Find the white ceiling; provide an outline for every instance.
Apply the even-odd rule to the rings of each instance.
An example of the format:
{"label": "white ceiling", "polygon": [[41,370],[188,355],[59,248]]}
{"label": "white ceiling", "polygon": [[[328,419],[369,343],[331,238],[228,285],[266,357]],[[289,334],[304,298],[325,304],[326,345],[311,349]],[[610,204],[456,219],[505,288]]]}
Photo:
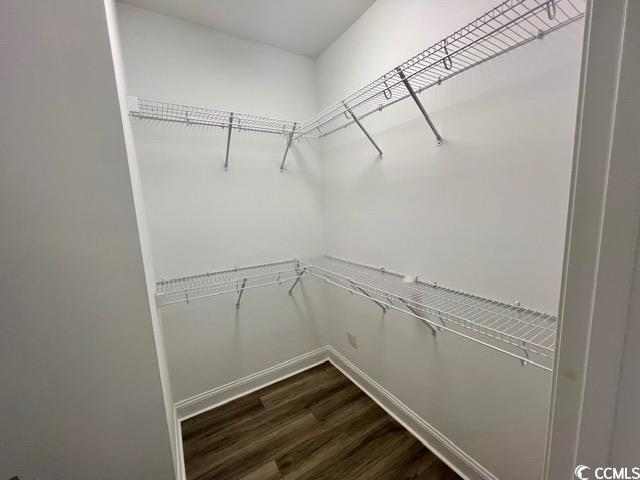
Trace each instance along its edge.
{"label": "white ceiling", "polygon": [[313,58],[317,57],[355,21],[376,0],[119,0],[125,3],[148,10],[207,26],[234,36],[271,45],[286,50]]}

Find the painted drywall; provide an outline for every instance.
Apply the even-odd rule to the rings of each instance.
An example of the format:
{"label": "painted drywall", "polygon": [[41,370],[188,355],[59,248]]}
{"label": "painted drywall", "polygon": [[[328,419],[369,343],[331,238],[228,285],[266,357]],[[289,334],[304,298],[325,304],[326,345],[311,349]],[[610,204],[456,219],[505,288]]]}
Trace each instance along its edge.
{"label": "painted drywall", "polygon": [[[324,252],[411,273],[455,288],[555,313],[558,302],[577,92],[582,25],[576,24],[445,83],[422,97],[446,141],[439,149],[414,105],[409,100],[365,121],[386,153],[381,161],[355,126],[313,144],[297,144],[284,176],[277,171],[284,140],[232,135],[230,169],[223,172],[226,131],[135,122],[134,127],[156,270],[160,278]],[[307,306],[303,309],[280,288],[270,287],[247,292],[238,312],[230,295],[161,309],[175,402],[260,370],[329,342],[337,349],[495,475],[515,480],[541,478],[550,375],[451,335],[441,334],[435,340],[419,321],[392,312],[382,319],[376,306],[328,287],[322,291],[309,281]],[[307,59],[234,39],[200,27],[126,6],[119,7],[126,72],[131,95],[304,120],[316,112],[315,84],[320,107],[335,101],[495,5],[491,2],[398,1],[379,0],[313,64]],[[358,351],[346,345],[347,330],[359,336]]]}
{"label": "painted drywall", "polygon": [[[157,278],[181,276],[219,268],[281,260],[318,253],[322,240],[319,163],[313,144],[296,142],[287,160],[285,174],[278,171],[285,148],[285,137],[233,132],[232,136],[228,171],[223,170],[227,132],[208,128],[158,125],[154,122],[137,121],[133,123]],[[129,95],[157,100],[170,101],[293,120],[307,118],[316,111],[314,65],[310,59],[273,48],[233,38],[207,28],[119,3],[118,9],[121,37]]]}
{"label": "painted drywall", "polygon": [[[357,127],[351,127],[323,139],[326,251],[334,255],[395,268],[452,287],[554,313],[558,306],[570,167],[576,106],[582,26],[580,22],[467,72],[420,96],[444,138],[445,146],[437,147],[431,132],[412,101],[403,102],[363,121],[385,154],[382,161]],[[379,0],[317,60],[319,104],[325,107],[395,66],[399,60],[419,51],[494,6],[495,2],[401,1]]]}
{"label": "painted drywall", "polygon": [[640,243],[639,241],[634,269],[633,285],[625,339],[625,343],[620,372],[620,381],[617,394],[617,402],[609,456],[609,463],[614,466],[637,467],[640,456],[640,433],[637,428],[640,423],[640,383],[637,372],[640,368],[640,354],[637,346],[640,341],[640,261]]}
{"label": "painted drywall", "polygon": [[235,308],[236,296],[232,294],[165,306],[161,310],[175,401],[183,400],[278,364],[325,345],[323,341],[324,315],[324,285],[314,278],[304,278],[292,295],[288,295],[289,284],[267,286],[244,291],[240,308]]}
{"label": "painted drywall", "polygon": [[[227,132],[208,128],[161,125],[156,122],[132,122],[156,276],[166,278],[319,254],[322,243],[321,167],[314,144],[295,142],[282,174],[279,169],[285,146],[285,137],[232,132],[228,172],[223,169]],[[210,29],[126,5],[117,5],[128,93],[142,98],[186,103],[296,120],[310,117],[316,110],[313,61],[305,57],[227,36]],[[236,311],[234,295],[165,307],[160,310],[174,401],[179,401],[322,346],[316,322],[317,312],[305,313],[298,299],[289,297],[283,285],[276,293],[271,287],[246,291],[240,309]]]}
{"label": "painted drywall", "polygon": [[[521,366],[519,361],[457,336],[442,331],[434,338],[429,330],[418,320],[391,309],[384,315],[376,305],[329,284],[326,291],[327,312],[323,319],[324,334],[331,345],[410,408],[445,437],[499,479],[521,480],[539,478],[544,456],[544,443],[548,396],[549,373],[537,368]],[[357,338],[357,349],[350,346],[347,340],[347,331]]]}
{"label": "painted drywall", "polygon": [[[132,127],[128,113],[126,94],[127,90],[119,34],[115,0],[105,0],[105,7],[115,75],[119,99],[121,117],[131,180],[132,190],[141,247],[152,324],[159,366],[162,389],[173,455],[176,459],[176,423],[173,397],[171,388],[164,336],[155,302],[155,272],[152,255],[141,182],[139,168]],[[174,462],[174,469],[179,463]]]}
{"label": "painted drywall", "polygon": [[640,121],[640,60],[637,53],[640,49],[640,32],[635,26],[640,19],[640,2],[627,2],[623,49],[620,68],[620,86],[618,92],[618,105],[616,109],[616,117],[614,140],[612,152],[624,161],[623,165],[636,175],[627,175],[629,190],[624,190],[629,207],[629,213],[635,212],[635,220],[636,248],[624,345],[617,396],[615,417],[613,423],[613,431],[609,457],[610,464],[617,466],[637,467],[640,459],[640,380],[638,373],[640,369],[640,322],[640,238],[638,234],[640,226],[640,166],[638,162],[640,155],[640,139],[638,135],[638,125]]}
{"label": "painted drywall", "polygon": [[[331,254],[407,273],[457,289],[553,313],[558,309],[583,25],[578,23],[473,69],[420,96],[445,141],[440,148],[414,104],[409,99],[363,121],[384,152],[382,160],[355,126],[322,139],[321,150],[324,172],[325,251]],[[500,479],[541,479],[551,375],[540,370],[520,366],[519,362],[445,333],[433,340],[428,330],[415,319],[389,312],[383,319],[377,306],[330,288],[327,341]],[[495,5],[492,1],[467,2],[459,1],[379,0],[317,60],[318,96],[321,108],[331,104]],[[345,340],[347,330],[358,336],[358,350],[352,349]]]}
{"label": "painted drywall", "polygon": [[0,385],[0,478],[19,476],[22,480],[115,479],[161,480],[175,478],[142,256],[103,2],[76,1],[48,2],[22,0],[2,2],[0,18],[0,56],[7,67],[0,69],[0,101],[6,114],[0,117],[0,248],[3,274],[0,278]]}
{"label": "painted drywall", "polygon": [[[640,183],[639,145],[637,125],[640,121],[638,105],[638,32],[635,28],[640,12],[637,2],[589,2],[580,89],[571,195],[571,209],[568,227],[561,310],[561,323],[554,372],[552,413],[549,434],[549,455],[545,472],[550,479],[571,477],[576,465],[601,466],[629,457],[638,461],[638,437],[621,426],[620,422],[632,422],[638,415],[626,402],[633,399],[637,383],[628,377],[628,368],[634,368],[634,355],[625,349],[625,333],[628,345],[633,345],[637,318],[632,289],[637,236]],[[624,440],[612,449],[612,434]]]}

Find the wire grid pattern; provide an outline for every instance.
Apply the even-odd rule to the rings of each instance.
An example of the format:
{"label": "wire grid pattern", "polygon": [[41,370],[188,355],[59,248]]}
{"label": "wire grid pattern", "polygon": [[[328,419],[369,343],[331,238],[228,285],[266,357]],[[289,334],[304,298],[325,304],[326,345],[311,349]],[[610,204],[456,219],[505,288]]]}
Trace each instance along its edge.
{"label": "wire grid pattern", "polygon": [[401,274],[348,261],[329,256],[324,256],[304,261],[313,275],[330,281],[336,285],[351,291],[359,290],[379,302],[410,314],[414,311],[426,315],[425,319],[434,327],[448,330],[458,334],[459,327],[474,332],[501,344],[505,343],[517,348],[513,356],[529,361],[529,352],[552,360],[554,353],[556,330],[556,318],[552,315],[422,282],[405,283]]}
{"label": "wire grid pattern", "polygon": [[188,125],[200,125],[227,128],[231,127],[236,130],[283,135],[300,132],[300,123],[261,116],[218,110],[202,107],[163,102],[145,99],[138,99],[138,110],[131,110],[130,114],[133,118],[182,123]]}
{"label": "wire grid pattern", "polygon": [[301,134],[324,136],[355,123],[349,110],[360,119],[408,97],[409,93],[403,81],[403,75],[417,93],[439,84],[455,75],[516,48],[582,18],[586,8],[586,0],[507,0],[488,12],[347,97],[322,111],[311,120],[303,124]]}
{"label": "wire grid pattern", "polygon": [[156,298],[158,306],[188,301],[201,298],[229,293],[239,292],[243,289],[247,289],[274,284],[279,284],[295,279],[301,274],[305,274],[296,259],[223,270],[161,281],[156,283]]}

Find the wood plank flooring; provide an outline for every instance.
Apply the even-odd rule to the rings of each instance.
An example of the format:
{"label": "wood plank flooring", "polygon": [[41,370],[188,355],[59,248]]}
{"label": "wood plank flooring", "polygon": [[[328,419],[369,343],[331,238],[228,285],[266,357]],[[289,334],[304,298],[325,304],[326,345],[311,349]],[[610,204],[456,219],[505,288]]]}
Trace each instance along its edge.
{"label": "wood plank flooring", "polygon": [[327,362],[311,369],[182,422],[182,434],[187,480],[329,480],[374,479],[459,480],[460,478],[331,364]]}

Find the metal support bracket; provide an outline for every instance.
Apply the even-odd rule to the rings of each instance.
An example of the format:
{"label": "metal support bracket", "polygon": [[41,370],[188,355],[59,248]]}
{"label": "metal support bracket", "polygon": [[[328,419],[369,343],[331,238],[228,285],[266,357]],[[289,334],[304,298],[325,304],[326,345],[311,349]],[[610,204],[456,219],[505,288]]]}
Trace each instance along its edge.
{"label": "metal support bracket", "polygon": [[236,304],[236,308],[239,308],[241,299],[244,291],[247,280],[246,278],[244,279],[243,279],[237,299]]}
{"label": "metal support bracket", "polygon": [[409,81],[400,67],[397,67],[396,70],[399,76],[403,83],[424,117],[435,136],[438,145],[442,145],[442,138],[435,126],[431,120],[424,107],[417,96],[414,90]]}
{"label": "metal support bracket", "polygon": [[292,293],[295,287],[300,281],[303,275],[306,273],[307,269],[305,266],[300,272],[298,275],[296,279],[290,288],[288,292],[289,295],[292,295]]}
{"label": "metal support bracket", "polygon": [[521,365],[523,366],[527,366],[529,362],[528,363],[528,359],[530,359],[529,352],[527,346],[526,341],[523,340],[522,343],[522,347],[526,360],[525,359],[521,359]]}
{"label": "metal support bracket", "polygon": [[413,307],[405,300],[401,298],[400,299],[400,300],[412,313],[418,317],[423,319],[425,324],[431,331],[434,338],[437,334],[437,333],[436,329],[429,323],[424,319],[424,315],[421,315],[418,310]]}
{"label": "metal support bracket", "polygon": [[295,122],[293,126],[292,130],[289,135],[286,147],[282,161],[280,168],[280,171],[283,172],[286,159],[289,149],[290,149],[294,134],[295,131],[297,126],[297,122]]}
{"label": "metal support bracket", "polygon": [[364,290],[358,286],[352,281],[351,280],[349,281],[353,288],[357,290],[361,293],[369,298],[383,310],[383,314],[387,312],[387,307],[373,298],[372,299],[371,295]]}
{"label": "metal support bracket", "polygon": [[350,107],[349,108],[345,102],[344,104],[345,108],[351,117],[358,126],[360,128],[367,138],[373,145],[378,152],[380,157],[383,157],[383,152],[368,132],[361,123],[359,119],[353,112]]}
{"label": "metal support bracket", "polygon": [[228,170],[229,156],[230,143],[232,130],[233,120],[233,113],[230,113],[229,120],[228,132],[227,139],[226,152],[224,168],[226,170]]}

